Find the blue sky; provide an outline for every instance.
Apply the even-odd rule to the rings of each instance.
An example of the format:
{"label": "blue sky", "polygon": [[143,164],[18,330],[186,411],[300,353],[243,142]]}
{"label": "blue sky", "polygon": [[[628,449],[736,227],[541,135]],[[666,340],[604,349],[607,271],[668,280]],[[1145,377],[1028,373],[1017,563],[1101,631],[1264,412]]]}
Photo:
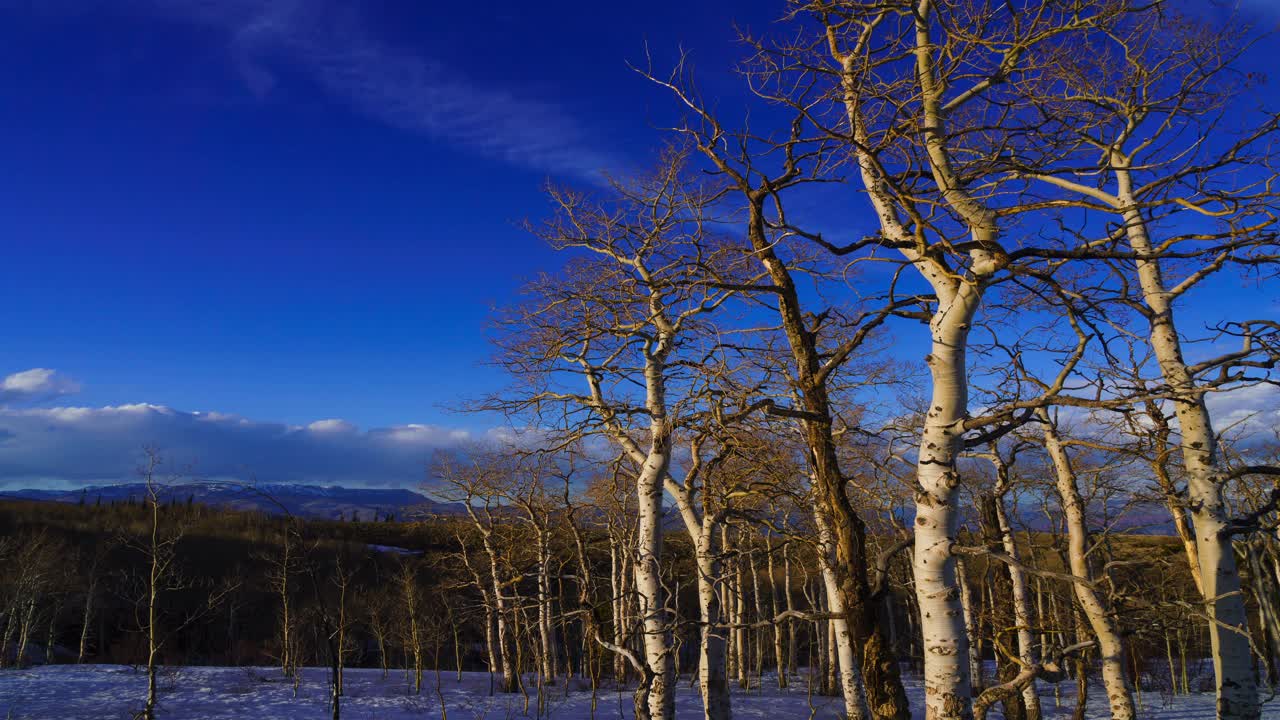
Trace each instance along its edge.
{"label": "blue sky", "polygon": [[[647,41],[659,63],[671,59],[681,45],[693,52],[709,92],[740,93],[728,70],[737,54],[733,24],[768,23],[778,10],[726,0],[694,3],[362,3],[340,0],[0,0],[0,293],[5,312],[0,377],[9,376],[10,426],[45,422],[51,407],[131,408],[130,415],[104,411],[84,441],[23,442],[4,478],[110,479],[132,466],[119,447],[156,441],[179,455],[208,455],[212,446],[171,428],[156,408],[247,422],[270,435],[337,418],[364,432],[426,425],[425,444],[446,443],[458,428],[482,435],[494,420],[453,414],[444,407],[500,386],[484,333],[490,307],[508,301],[524,277],[559,262],[517,223],[544,213],[543,182],[588,183],[647,164],[661,136],[653,129],[672,105],[625,64],[643,61]],[[76,444],[100,445],[113,444],[76,472],[40,460]],[[126,432],[122,417],[149,422]]]}
{"label": "blue sky", "polygon": [[[57,467],[40,459],[67,453],[71,439],[46,438],[26,444],[0,482],[110,480],[133,463],[119,448],[154,441],[194,457],[220,448],[231,454],[213,474],[253,465],[273,438],[293,432],[348,433],[372,456],[386,438],[413,437],[391,478],[464,431],[482,436],[493,421],[450,413],[444,407],[501,385],[484,333],[490,306],[508,301],[521,278],[558,261],[516,223],[545,212],[540,187],[545,180],[591,184],[603,169],[619,174],[645,165],[663,137],[653,128],[672,116],[672,102],[625,66],[643,60],[646,41],[663,68],[681,46],[691,51],[703,90],[728,109],[745,102],[730,66],[739,55],[733,22],[762,30],[781,12],[779,1],[362,3],[351,0],[0,0],[0,300],[5,308],[0,360],[0,402],[17,417],[4,432],[35,431],[66,407],[89,408],[73,419],[96,422],[80,455]],[[328,479],[350,482],[361,470],[349,467]],[[248,428],[254,440],[237,445],[235,428]]]}
{"label": "blue sky", "polygon": [[715,68],[726,68],[733,51],[731,17],[751,21],[734,2],[603,7],[610,4],[520,2],[449,5],[447,16],[428,3],[389,3],[389,10],[352,2],[121,0],[114,2],[0,3],[0,100],[6,108],[0,138],[0,231],[8,247],[0,278],[9,314],[0,370],[52,366],[84,384],[77,402],[100,405],[142,401],[302,423],[337,413],[362,426],[417,422],[467,422],[441,413],[435,404],[493,387],[482,333],[490,304],[506,300],[522,276],[555,263],[550,253],[515,224],[545,210],[539,187],[546,178],[578,183],[643,164],[658,142],[645,106],[664,100],[624,65],[643,56],[644,40],[669,54],[682,42]]}

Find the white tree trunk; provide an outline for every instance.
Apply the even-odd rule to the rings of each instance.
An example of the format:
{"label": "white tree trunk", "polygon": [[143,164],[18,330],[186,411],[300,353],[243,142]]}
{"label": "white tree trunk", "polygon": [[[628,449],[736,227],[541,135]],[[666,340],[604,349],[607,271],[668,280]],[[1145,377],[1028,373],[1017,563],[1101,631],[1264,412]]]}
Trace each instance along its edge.
{"label": "white tree trunk", "polygon": [[554,642],[552,622],[553,609],[550,587],[550,539],[546,530],[539,528],[538,550],[539,554],[538,575],[538,627],[541,646],[542,672],[544,682],[554,682],[557,676],[556,648]]}
{"label": "white tree trunk", "polygon": [[830,524],[824,513],[822,503],[815,503],[814,515],[819,537],[819,560],[826,600],[829,613],[836,617],[831,620],[830,644],[834,647],[838,663],[838,678],[845,705],[845,716],[852,720],[867,720],[871,717],[862,680],[862,673],[847,622],[843,617],[845,611],[843,595],[840,591],[833,562],[835,554],[834,540],[831,535]]}
{"label": "white tree trunk", "polygon": [[[1031,628],[1032,622],[1026,575],[1019,565],[1010,564],[1007,568],[1011,581],[1014,616],[1017,628],[1018,654],[1024,668],[1033,666],[1035,662],[1034,653],[1034,641]],[[996,499],[996,513],[1004,551],[1013,560],[1020,562],[1020,555],[1004,504],[1004,496],[998,492]],[[1029,720],[1039,720],[1041,711],[1034,674],[1031,679],[1023,688],[1022,693]]]}
{"label": "white tree trunk", "polygon": [[738,659],[737,666],[739,687],[745,690],[750,690],[750,643],[745,625],[746,621],[746,586],[745,582],[744,565],[749,562],[748,557],[739,550],[733,569],[733,602],[734,644],[737,649]]}
{"label": "white tree trunk", "polygon": [[726,658],[726,630],[723,626],[723,610],[717,586],[723,579],[723,571],[715,541],[717,532],[722,526],[717,516],[699,512],[694,503],[692,490],[669,480],[665,487],[675,500],[695,552],[700,624],[700,651],[698,667],[698,682],[703,703],[705,720],[730,720],[731,709]]}
{"label": "white tree trunk", "polygon": [[[500,575],[498,555],[487,532],[483,537],[485,550],[489,560],[490,580],[493,595],[498,657],[502,675],[502,692],[515,693],[518,687],[517,669],[512,658],[509,628],[508,629],[506,600]],[[420,673],[419,649],[415,647],[415,670]],[[416,634],[416,618],[410,618]],[[415,684],[420,685],[420,678]]]}
{"label": "white tree trunk", "polygon": [[976,640],[978,629],[978,617],[973,598],[973,592],[968,577],[966,564],[963,558],[957,558],[957,578],[959,585],[965,629],[968,642],[968,661],[971,678],[971,682],[975,688],[981,688],[983,683],[982,665]]}
{"label": "white tree trunk", "polygon": [[[793,676],[798,671],[798,646],[795,620],[789,620],[787,624],[787,650],[786,673]],[[788,613],[794,612],[795,608],[792,589],[791,570],[789,555],[789,544],[784,543],[782,550],[783,556],[783,561],[785,608]]]}
{"label": "white tree trunk", "polygon": [[[615,647],[623,647],[626,641],[627,627],[625,596],[625,561],[620,555],[618,538],[611,538],[610,547],[610,583],[612,595],[611,601],[613,626],[613,643]],[[625,682],[626,672],[626,661],[623,655],[619,653],[614,653],[614,670],[615,680],[619,683]]]}
{"label": "white tree trunk", "polygon": [[1181,436],[1181,444],[1200,565],[1200,578],[1206,605],[1216,681],[1217,711],[1220,719],[1255,720],[1260,716],[1258,689],[1253,672],[1248,622],[1238,570],[1230,538],[1225,533],[1229,523],[1223,489],[1223,475],[1214,431],[1203,394],[1198,390],[1185,362],[1173,312],[1172,300],[1158,260],[1153,254],[1146,223],[1135,201],[1130,173],[1122,160],[1117,171],[1118,188],[1117,197],[1124,208],[1125,229],[1130,248],[1141,257],[1135,263],[1148,312],[1150,343],[1164,379],[1170,389]]}
{"label": "white tree trunk", "polygon": [[1057,431],[1047,411],[1040,409],[1036,413],[1043,425],[1045,445],[1053,464],[1068,537],[1068,558],[1071,574],[1086,582],[1071,582],[1074,592],[1097,640],[1102,667],[1102,678],[1107,694],[1113,720],[1132,720],[1135,716],[1133,697],[1126,682],[1123,664],[1123,646],[1118,628],[1106,605],[1093,588],[1093,578],[1088,557],[1089,541],[1086,523],[1084,502],[1079,492],[1075,474]]}
{"label": "white tree trunk", "polygon": [[662,542],[662,480],[665,475],[668,456],[664,453],[651,453],[637,480],[638,508],[638,538],[634,572],[640,615],[643,627],[643,645],[650,678],[648,698],[650,717],[654,720],[671,720],[674,716],[674,668],[671,650],[670,630],[660,578],[659,562]]}
{"label": "white tree trunk", "polygon": [[[777,681],[779,689],[784,689],[788,686],[784,650],[783,627],[781,623],[775,622],[772,627],[774,643],[774,652],[777,675]],[[776,576],[776,564],[772,544],[770,540],[767,555],[768,584],[770,601],[769,612],[776,618],[780,610],[780,604],[777,593]]]}
{"label": "white tree trunk", "polygon": [[923,492],[917,493],[913,568],[924,646],[926,720],[964,719],[971,715],[971,681],[968,663],[968,642],[952,550],[958,531],[958,477],[956,465],[961,450],[964,420],[967,414],[966,348],[968,332],[980,298],[980,287],[965,282],[949,301],[939,298],[940,308],[931,320],[932,348],[927,360],[932,377],[932,398],[925,418],[917,466],[917,479]]}

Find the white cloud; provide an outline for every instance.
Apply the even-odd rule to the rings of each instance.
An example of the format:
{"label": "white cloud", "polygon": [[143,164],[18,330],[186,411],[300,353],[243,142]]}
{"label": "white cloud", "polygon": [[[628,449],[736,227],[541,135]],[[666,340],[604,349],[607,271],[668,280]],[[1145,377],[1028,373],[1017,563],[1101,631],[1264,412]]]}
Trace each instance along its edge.
{"label": "white cloud", "polygon": [[184,411],[148,403],[100,407],[0,408],[0,486],[58,486],[132,481],[142,448],[154,446],[173,464],[189,468],[196,477],[318,484],[416,486],[424,480],[427,465],[436,449],[463,446],[476,434],[452,428],[418,424],[362,430],[341,419],[323,419],[302,427],[281,423],[257,421],[226,413]]}
{"label": "white cloud", "polygon": [[325,419],[313,422],[308,425],[307,429],[313,432],[322,433],[332,433],[355,432],[357,429],[354,425],[346,421],[339,419]]}
{"label": "white cloud", "polygon": [[13,373],[0,380],[0,407],[21,403],[36,402],[75,393],[81,389],[79,383],[49,368],[33,368],[27,370]]}
{"label": "white cloud", "polygon": [[1234,389],[1227,392],[1209,394],[1206,399],[1216,431],[1229,437],[1241,438],[1245,443],[1260,439],[1271,439],[1280,425],[1280,386],[1260,384]]}

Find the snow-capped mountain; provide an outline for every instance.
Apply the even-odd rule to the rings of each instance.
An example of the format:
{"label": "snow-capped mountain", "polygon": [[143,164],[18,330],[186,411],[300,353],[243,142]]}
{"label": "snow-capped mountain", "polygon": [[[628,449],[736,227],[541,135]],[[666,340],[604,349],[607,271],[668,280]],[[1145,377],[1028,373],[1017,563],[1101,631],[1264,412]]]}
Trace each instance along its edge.
{"label": "snow-capped mountain", "polygon": [[[356,488],[277,483],[248,485],[216,483],[183,483],[161,486],[159,495],[167,502],[191,502],[213,506],[311,518],[377,520],[389,518],[406,519],[426,514],[451,514],[461,510],[457,505],[437,502],[417,492],[396,488]],[[80,503],[89,505],[142,499],[147,489],[142,483],[129,483],[68,490],[25,489],[0,492],[0,498],[8,498]]]}

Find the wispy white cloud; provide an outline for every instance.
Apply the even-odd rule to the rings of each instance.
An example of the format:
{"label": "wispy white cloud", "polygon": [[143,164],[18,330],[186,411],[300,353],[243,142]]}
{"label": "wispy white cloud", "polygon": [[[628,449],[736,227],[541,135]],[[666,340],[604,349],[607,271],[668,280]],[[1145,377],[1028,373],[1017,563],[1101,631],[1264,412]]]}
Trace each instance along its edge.
{"label": "wispy white cloud", "polygon": [[357,112],[406,131],[419,133],[523,168],[599,180],[601,170],[619,165],[612,153],[598,149],[584,125],[564,106],[507,88],[480,86],[454,69],[411,49],[394,47],[374,36],[361,18],[356,2],[325,0],[134,0],[140,7],[173,20],[207,26],[225,34],[228,46],[247,87],[261,97],[273,91],[279,81],[273,68],[282,62],[309,75],[321,88]]}
{"label": "wispy white cloud", "polygon": [[34,368],[13,373],[0,380],[0,407],[17,404],[42,401],[78,392],[80,388],[79,383],[54,370],[46,368]]}

